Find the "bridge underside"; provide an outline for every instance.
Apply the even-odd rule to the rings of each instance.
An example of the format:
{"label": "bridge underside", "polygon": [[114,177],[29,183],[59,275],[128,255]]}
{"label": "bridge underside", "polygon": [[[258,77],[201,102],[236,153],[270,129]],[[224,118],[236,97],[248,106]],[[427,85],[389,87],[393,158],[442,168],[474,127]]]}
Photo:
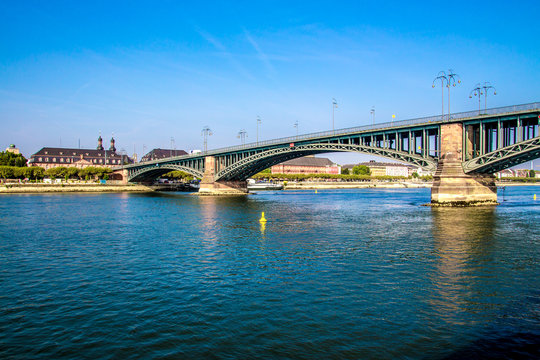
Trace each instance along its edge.
{"label": "bridge underside", "polygon": [[174,171],[182,171],[187,173],[197,178],[202,178],[202,173],[196,170],[189,167],[177,165],[166,164],[166,165],[155,166],[143,168],[136,172],[135,172],[128,177],[128,182],[143,183],[152,183],[161,176],[169,172]]}

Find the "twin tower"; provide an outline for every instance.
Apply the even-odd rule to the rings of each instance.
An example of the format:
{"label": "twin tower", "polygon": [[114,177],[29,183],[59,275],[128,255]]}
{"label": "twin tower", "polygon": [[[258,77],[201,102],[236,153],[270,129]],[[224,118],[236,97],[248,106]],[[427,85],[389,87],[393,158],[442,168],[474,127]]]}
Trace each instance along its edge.
{"label": "twin tower", "polygon": [[[114,138],[111,138],[110,142],[110,146],[109,151],[114,152],[116,152],[115,143],[115,142]],[[98,141],[97,151],[98,150],[104,150],[103,144],[103,140],[101,136],[99,136]]]}

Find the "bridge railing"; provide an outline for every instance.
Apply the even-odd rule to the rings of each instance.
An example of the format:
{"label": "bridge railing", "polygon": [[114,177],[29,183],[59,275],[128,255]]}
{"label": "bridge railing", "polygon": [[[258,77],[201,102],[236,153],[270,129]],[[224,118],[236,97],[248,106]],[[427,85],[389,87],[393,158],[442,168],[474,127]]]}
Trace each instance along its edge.
{"label": "bridge railing", "polygon": [[405,120],[386,122],[373,125],[369,125],[312,133],[257,142],[211,150],[204,154],[209,155],[260,147],[264,146],[281,144],[326,137],[346,135],[355,133],[386,129],[392,127],[400,127],[424,124],[429,123],[443,123],[481,116],[486,116],[499,115],[516,112],[540,109],[540,102],[495,108],[480,111],[476,110],[451,114],[449,120],[446,115],[441,115],[417,118]]}
{"label": "bridge railing", "polygon": [[[195,158],[207,155],[212,155],[241,150],[246,150],[263,146],[275,145],[287,143],[294,143],[299,141],[336,136],[342,136],[355,133],[379,130],[383,130],[388,128],[412,126],[421,124],[454,122],[454,121],[482,116],[491,116],[540,109],[540,102],[525,104],[494,108],[478,111],[479,110],[455,113],[450,115],[450,119],[445,115],[441,115],[417,118],[405,120],[387,122],[369,125],[319,132],[256,142],[240,145],[216,149],[197,154],[192,154],[145,162],[142,164],[146,165],[161,163],[163,161],[191,158]],[[130,165],[135,167],[142,163]]]}

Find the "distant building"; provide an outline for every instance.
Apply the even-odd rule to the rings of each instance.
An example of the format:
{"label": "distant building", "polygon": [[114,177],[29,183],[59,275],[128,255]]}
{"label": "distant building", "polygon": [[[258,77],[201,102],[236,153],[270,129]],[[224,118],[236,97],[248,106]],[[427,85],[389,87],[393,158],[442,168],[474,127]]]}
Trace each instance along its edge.
{"label": "distant building", "polygon": [[18,148],[13,144],[12,144],[4,151],[9,152],[16,154],[20,154],[20,152]]}
{"label": "distant building", "polygon": [[271,167],[271,173],[273,174],[277,173],[284,174],[317,174],[321,173],[330,174],[341,174],[341,167],[330,160],[326,158],[317,158],[313,156],[304,157],[286,161],[280,164]]}
{"label": "distant building", "polygon": [[378,162],[371,160],[372,161],[356,164],[357,165],[352,164],[344,165],[343,168],[351,171],[354,166],[360,165],[367,166],[371,172],[371,176],[401,176],[406,177],[411,176],[413,172],[417,172],[420,176],[427,175],[431,174],[431,172],[426,172],[419,168],[409,165],[398,163],[388,163]]}
{"label": "distant building", "polygon": [[188,154],[186,151],[182,150],[177,150],[156,148],[152,150],[146,154],[141,158],[141,162],[148,161],[164,159],[166,158],[186,155]]}
{"label": "distant building", "polygon": [[[500,179],[502,178],[513,177],[529,177],[530,175],[530,170],[526,169],[505,169],[495,173],[495,176]],[[536,173],[535,176],[536,178]]]}
{"label": "distant building", "polygon": [[125,164],[130,164],[134,161],[126,155],[116,153],[115,141],[112,137],[109,150],[104,150],[101,135],[98,139],[98,145],[96,149],[53,148],[49,147],[44,147],[36,153],[31,156],[28,162],[29,166],[39,166],[46,169],[57,167],[72,167],[83,168],[91,166],[100,167],[108,167],[113,168]]}

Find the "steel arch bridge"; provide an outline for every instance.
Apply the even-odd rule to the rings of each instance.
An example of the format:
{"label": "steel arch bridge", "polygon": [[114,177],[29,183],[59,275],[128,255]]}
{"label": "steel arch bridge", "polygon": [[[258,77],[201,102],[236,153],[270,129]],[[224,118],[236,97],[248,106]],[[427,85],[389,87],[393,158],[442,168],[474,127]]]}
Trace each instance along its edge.
{"label": "steel arch bridge", "polygon": [[[437,116],[302,135],[213,150],[200,154],[188,155],[132,164],[121,168],[127,171],[127,177],[129,182],[149,182],[172,170],[180,170],[199,178],[211,176],[214,182],[243,180],[273,165],[302,156],[332,152],[356,152],[384,157],[432,171],[436,169],[439,161],[444,134],[440,129],[452,124],[458,124],[462,135],[462,142],[459,150],[464,172],[470,174],[491,173],[540,157],[539,119],[540,115],[540,102],[486,110],[481,113],[477,111],[452,114],[451,118]],[[212,169],[208,169],[208,158],[213,158]]]}

